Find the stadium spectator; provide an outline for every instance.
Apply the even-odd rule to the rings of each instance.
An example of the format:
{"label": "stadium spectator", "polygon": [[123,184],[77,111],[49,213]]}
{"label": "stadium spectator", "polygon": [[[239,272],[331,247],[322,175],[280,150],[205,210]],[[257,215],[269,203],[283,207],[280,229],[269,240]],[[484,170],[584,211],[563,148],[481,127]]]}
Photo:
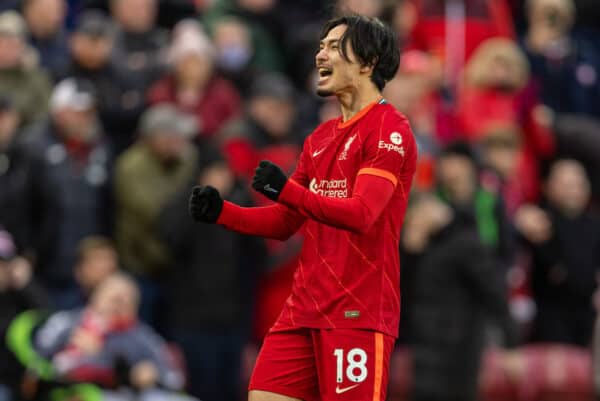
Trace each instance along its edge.
{"label": "stadium spectator", "polygon": [[133,140],[138,116],[144,105],[143,94],[136,90],[133,82],[116,67],[111,61],[111,56],[114,46],[114,37],[115,31],[113,22],[97,10],[85,11],[80,17],[70,39],[71,62],[64,75],[88,80],[94,85],[98,98],[98,112],[104,128],[113,145],[115,153],[121,153]]}
{"label": "stadium spectator", "polygon": [[262,73],[261,69],[252,64],[253,53],[255,52],[250,29],[240,18],[233,16],[225,16],[215,21],[212,31],[212,36],[216,51],[216,66],[218,70],[223,76],[232,81],[244,96],[247,95],[249,88],[257,74]]}
{"label": "stadium spectator", "polygon": [[0,189],[0,225],[4,226],[12,234],[20,252],[26,251],[30,244],[30,212],[27,208],[27,203],[23,201],[30,196],[30,182],[32,177],[31,158],[22,142],[22,133],[19,128],[20,122],[20,114],[9,94],[0,95]]}
{"label": "stadium spectator", "polygon": [[118,256],[115,246],[111,240],[106,237],[100,236],[90,236],[82,239],[77,245],[77,260],[75,265],[73,274],[77,285],[77,291],[72,293],[72,299],[65,303],[66,309],[82,307],[88,302],[90,296],[102,280],[119,270]]}
{"label": "stadium spectator", "polygon": [[275,73],[261,75],[253,84],[248,97],[245,114],[239,118],[232,121],[223,128],[216,139],[220,142],[230,164],[237,175],[245,179],[249,179],[253,176],[255,167],[260,160],[275,157],[278,163],[287,171],[292,171],[300,152],[300,143],[302,139],[293,130],[296,119],[295,90],[292,84],[285,76]]}
{"label": "stadium spectator", "polygon": [[409,330],[409,342],[412,346],[414,382],[412,399],[416,401],[467,400],[477,400],[477,380],[481,357],[486,341],[485,334],[486,322],[492,319],[504,335],[503,341],[508,345],[516,344],[515,333],[510,317],[502,279],[490,254],[480,241],[475,221],[469,215],[453,210],[431,195],[422,195],[412,207],[407,216],[402,243],[405,254],[402,262],[403,304],[403,315],[407,311],[411,322],[401,330]]}
{"label": "stadium spectator", "polygon": [[[282,167],[284,171],[291,172],[295,167],[301,151],[300,141],[303,139],[298,134],[295,122],[297,113],[296,92],[290,81],[283,75],[276,73],[266,73],[258,77],[252,86],[247,102],[246,113],[242,118],[232,122],[223,129],[218,138],[221,142],[229,163],[238,176],[246,181],[250,181],[256,165],[262,160],[272,160]],[[296,235],[286,242],[266,239],[268,254],[266,270],[261,276],[256,297],[256,311],[253,322],[255,339],[260,343],[278,316],[282,305],[287,297],[293,280],[293,275],[299,254],[302,236]],[[254,204],[265,205],[272,203],[267,199],[254,193]]]}
{"label": "stadium spectator", "polygon": [[444,85],[453,88],[458,81],[463,68],[477,47],[487,39],[497,37],[513,38],[514,30],[506,0],[446,0],[438,1],[416,0],[417,21],[408,39],[407,49],[416,49],[426,51],[437,57],[444,67]]}
{"label": "stadium spectator", "polygon": [[29,44],[38,51],[40,65],[48,71],[53,79],[63,76],[68,65],[69,61],[68,35],[65,28],[65,22],[67,10],[67,5],[65,0],[26,0],[22,2],[22,9],[23,15],[27,23],[29,34]]}
{"label": "stadium spectator", "polygon": [[532,0],[527,3],[528,30],[522,40],[522,45],[528,56],[532,70],[532,74],[538,81],[542,102],[558,113],[581,113],[600,118],[600,48],[587,36],[573,29],[576,13],[573,0]]}
{"label": "stadium spectator", "polygon": [[82,238],[95,234],[107,234],[110,229],[111,215],[109,185],[111,156],[110,147],[106,144],[96,110],[97,101],[93,87],[89,82],[72,78],[61,81],[56,85],[50,101],[51,119],[42,126],[30,145],[33,159],[32,197],[22,201],[31,202],[32,218],[31,232],[36,261],[36,272],[49,288],[57,306],[60,307],[71,298],[77,287],[73,277],[73,270],[76,260],[76,246]]}
{"label": "stadium spectator", "polygon": [[500,192],[500,186],[483,178],[484,172],[474,152],[467,143],[457,142],[444,147],[436,162],[437,192],[438,196],[450,206],[458,214],[471,216],[475,222],[480,241],[491,250],[495,260],[502,272],[506,272],[513,262],[512,229],[504,208],[504,204]]}
{"label": "stadium spectator", "polygon": [[397,34],[401,47],[405,44],[417,21],[417,8],[415,2],[411,0],[398,0],[400,1],[384,2],[384,7],[380,18],[389,25],[390,25]]}
{"label": "stadium spectator", "polygon": [[27,30],[24,20],[16,11],[6,11],[0,15],[0,92],[9,93],[14,99],[15,104],[21,115],[21,125],[25,126],[41,120],[47,115],[50,90],[50,85],[47,75],[37,64],[37,57],[28,46],[26,39]]}
{"label": "stadium spectator", "polygon": [[[525,56],[515,43],[507,39],[498,38],[485,41],[473,54],[465,70],[464,82],[460,90],[457,108],[457,129],[461,136],[474,144],[485,139],[486,136],[506,127],[513,127],[520,135],[520,157],[518,169],[523,201],[535,201],[539,195],[539,164],[541,160],[549,158],[554,153],[554,137],[551,130],[551,116],[547,108],[540,104],[535,89],[530,85],[528,64]],[[507,204],[510,215],[518,205]]]}
{"label": "stadium spectator", "polygon": [[156,19],[158,11],[158,0],[109,0],[111,13],[117,26],[112,57],[113,63],[118,68],[123,69],[126,76],[132,87],[137,89],[137,94],[143,94],[148,87],[162,75],[165,65],[165,53],[168,40],[168,32],[156,26]]}
{"label": "stadium spectator", "polygon": [[[34,336],[34,348],[42,355],[50,360],[59,378],[67,382],[76,383],[81,382],[94,383],[106,388],[104,397],[120,401],[133,400],[186,400],[190,398],[175,394],[184,388],[184,373],[177,365],[166,343],[151,329],[138,320],[139,291],[134,281],[121,273],[117,273],[108,277],[99,284],[85,308],[58,312],[53,315],[39,328]],[[138,394],[120,390],[122,386],[134,389]]]}
{"label": "stadium spectator", "polygon": [[405,114],[410,121],[419,150],[419,155],[414,184],[416,189],[425,191],[433,189],[434,181],[433,171],[436,158],[441,146],[453,140],[456,135],[455,129],[454,106],[444,94],[441,86],[442,82],[441,66],[436,59],[426,52],[415,50],[403,52],[398,73],[386,86],[384,93],[385,98],[400,111]]}
{"label": "stadium spectator", "polygon": [[158,324],[158,304],[160,300],[160,292],[158,284],[167,267],[172,264],[165,242],[160,238],[158,227],[159,213],[166,203],[189,183],[197,165],[198,154],[190,139],[197,134],[195,119],[178,111],[174,105],[166,104],[159,104],[148,109],[141,118],[139,130],[141,136],[137,143],[120,155],[115,164],[114,186],[115,208],[115,237],[121,261],[125,269],[135,274],[140,281],[142,296],[141,314],[143,319],[152,324]]}
{"label": "stadium spectator", "polygon": [[562,159],[552,164],[545,188],[546,203],[541,208],[533,205],[526,205],[521,208],[515,217],[516,226],[529,245],[532,253],[531,284],[537,308],[537,313],[532,340],[540,342],[557,342],[588,347],[591,343],[595,313],[593,302],[593,295],[597,286],[598,270],[600,263],[600,221],[597,216],[588,212],[587,208],[590,197],[590,185],[585,171],[580,163],[574,160]]}
{"label": "stadium spectator", "polygon": [[[233,72],[238,72],[248,65],[257,72],[263,72],[282,71],[284,64],[280,40],[285,36],[285,22],[277,18],[276,9],[276,1],[270,0],[225,0],[215,3],[208,12],[203,15],[202,20],[213,37],[217,48],[217,63],[221,69]],[[239,32],[244,31],[243,37]],[[219,29],[225,32],[218,33]],[[232,21],[236,25],[231,25]]]}
{"label": "stadium spectator", "polygon": [[[49,301],[45,292],[33,276],[33,270],[28,261],[17,254],[17,250],[10,233],[0,228],[0,338],[4,339],[10,323],[14,317],[21,312],[33,308],[47,308]],[[0,400],[9,401],[18,399],[23,370],[14,357],[8,350],[3,340],[0,344]]]}
{"label": "stadium spectator", "polygon": [[[163,210],[160,224],[162,232],[173,258],[173,262],[168,271],[167,283],[169,327],[174,339],[182,348],[186,356],[191,394],[205,401],[237,401],[239,396],[243,347],[248,341],[253,318],[252,309],[254,304],[256,279],[264,261],[264,244],[259,238],[240,235],[216,226],[200,226],[190,220],[187,210],[189,187],[185,187]],[[200,162],[201,166],[195,180],[190,184],[212,185],[220,189],[226,198],[244,204],[251,204],[250,196],[218,153],[206,147]]]}
{"label": "stadium spectator", "polygon": [[194,20],[186,20],[179,23],[174,29],[173,37],[168,52],[171,71],[148,91],[148,100],[150,104],[155,104],[165,102],[176,104],[179,109],[196,117],[200,135],[204,137],[211,137],[228,121],[240,113],[241,100],[237,91],[232,84],[214,72],[214,49],[210,40]]}

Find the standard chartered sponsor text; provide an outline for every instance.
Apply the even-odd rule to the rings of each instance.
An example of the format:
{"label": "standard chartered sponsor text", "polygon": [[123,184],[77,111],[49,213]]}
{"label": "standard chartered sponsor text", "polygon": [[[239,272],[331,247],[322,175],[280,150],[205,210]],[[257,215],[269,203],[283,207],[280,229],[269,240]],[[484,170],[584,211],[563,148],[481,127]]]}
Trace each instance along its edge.
{"label": "standard chartered sponsor text", "polygon": [[313,178],[310,183],[309,188],[311,191],[322,196],[338,198],[348,198],[348,190],[347,179],[329,180],[320,180],[317,184],[317,179]]}

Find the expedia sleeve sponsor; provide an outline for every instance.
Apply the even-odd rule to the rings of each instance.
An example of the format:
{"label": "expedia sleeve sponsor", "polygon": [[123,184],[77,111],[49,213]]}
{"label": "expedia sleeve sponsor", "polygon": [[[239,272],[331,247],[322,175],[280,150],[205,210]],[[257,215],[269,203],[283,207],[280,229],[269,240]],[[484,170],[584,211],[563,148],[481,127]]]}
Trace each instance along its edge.
{"label": "expedia sleeve sponsor", "polygon": [[389,151],[393,151],[397,152],[402,156],[406,155],[405,154],[404,148],[402,145],[398,145],[390,143],[388,143],[382,140],[380,140],[378,145],[379,149],[386,149],[389,153]]}

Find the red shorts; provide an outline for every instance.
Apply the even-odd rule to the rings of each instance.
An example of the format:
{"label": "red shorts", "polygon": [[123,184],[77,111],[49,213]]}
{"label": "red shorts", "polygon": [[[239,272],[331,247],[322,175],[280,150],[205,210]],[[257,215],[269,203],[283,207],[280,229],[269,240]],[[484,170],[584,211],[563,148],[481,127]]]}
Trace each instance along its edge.
{"label": "red shorts", "polygon": [[310,329],[298,329],[292,331],[272,332],[267,335],[257,359],[249,386],[249,390],[263,390],[308,401],[385,401],[388,376],[389,362],[394,343],[394,337],[377,332],[357,329],[336,329],[332,330]]}

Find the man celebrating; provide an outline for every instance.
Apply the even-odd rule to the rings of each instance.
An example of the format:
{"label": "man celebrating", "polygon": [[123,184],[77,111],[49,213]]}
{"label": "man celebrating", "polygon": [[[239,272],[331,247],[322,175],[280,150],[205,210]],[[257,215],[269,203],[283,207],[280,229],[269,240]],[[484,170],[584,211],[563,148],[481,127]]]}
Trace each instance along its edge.
{"label": "man celebrating", "polygon": [[398,330],[400,309],[398,241],[416,162],[417,150],[408,121],[381,97],[381,90],[395,74],[399,63],[399,49],[393,32],[376,19],[359,16],[346,16],[329,21],[323,28],[316,63],[319,74],[317,93],[321,96],[335,95],[340,102],[342,116],[319,126],[305,141],[297,168],[291,178],[286,177],[278,166],[263,160],[256,170],[252,187],[277,203],[266,207],[244,208],[223,200],[213,187],[195,187],[190,199],[190,212],[195,220],[219,224],[238,232],[285,240],[302,226],[306,236],[291,293],[278,320],[267,335],[255,366],[249,388],[249,401],[321,401],[340,400],[381,401],[385,399],[389,359]]}

